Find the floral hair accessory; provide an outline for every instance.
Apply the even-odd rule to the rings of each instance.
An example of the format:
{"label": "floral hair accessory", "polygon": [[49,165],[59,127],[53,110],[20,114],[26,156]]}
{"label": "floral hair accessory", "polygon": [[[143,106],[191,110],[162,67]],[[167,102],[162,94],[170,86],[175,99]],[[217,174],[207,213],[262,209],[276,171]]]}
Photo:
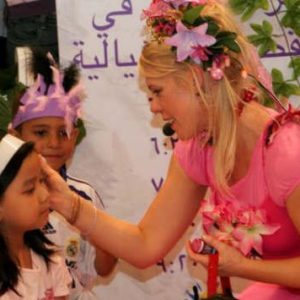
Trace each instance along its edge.
{"label": "floral hair accessory", "polygon": [[223,78],[224,74],[223,70],[230,65],[230,51],[237,53],[241,51],[236,39],[237,34],[229,31],[222,31],[216,21],[212,17],[206,16],[202,16],[201,12],[206,5],[208,5],[207,0],[153,0],[148,9],[143,11],[142,18],[147,18],[147,24],[150,29],[150,33],[152,40],[160,41],[172,46],[172,50],[176,51],[177,62],[187,61],[191,61],[202,66],[204,70],[209,71],[211,76],[214,80],[219,80]]}
{"label": "floral hair accessory", "polygon": [[79,84],[75,85],[67,94],[65,91],[62,84],[63,80],[63,76],[57,68],[52,66],[53,84],[47,86],[42,75],[38,74],[37,78],[33,85],[25,92],[20,101],[20,107],[10,126],[14,128],[27,121],[43,117],[62,117],[65,121],[67,134],[69,137],[73,126],[81,116],[81,103],[80,94],[82,93],[83,87]]}

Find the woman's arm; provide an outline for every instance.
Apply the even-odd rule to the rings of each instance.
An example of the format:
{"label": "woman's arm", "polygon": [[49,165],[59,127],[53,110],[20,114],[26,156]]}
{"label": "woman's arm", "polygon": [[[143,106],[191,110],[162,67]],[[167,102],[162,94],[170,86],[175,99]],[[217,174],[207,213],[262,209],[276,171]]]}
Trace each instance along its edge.
{"label": "woman's arm", "polygon": [[[236,276],[252,280],[276,284],[292,288],[300,288],[300,257],[290,258],[291,259],[269,260],[255,260],[246,258],[234,248],[218,241],[211,237],[204,237],[206,242],[217,249],[219,253],[219,274],[225,276]],[[300,235],[300,185],[289,197],[286,203],[289,215]],[[188,252],[191,258],[207,267],[208,261],[207,256],[194,254],[189,245],[187,245]]]}
{"label": "woman's arm", "polygon": [[[182,169],[174,158],[172,158],[166,179],[162,187],[139,224],[135,225],[129,223],[118,219],[102,211],[97,210],[97,218],[93,221],[94,210],[92,205],[86,201],[80,200],[80,213],[74,225],[82,232],[90,231],[89,240],[96,245],[115,256],[121,258],[138,267],[146,267],[155,263],[165,255],[179,239],[193,220],[198,210],[200,201],[204,196],[206,191],[206,187],[200,186],[187,177]],[[50,197],[52,208],[63,214],[69,220],[72,209],[72,204],[77,196],[66,189],[64,184],[57,174],[45,166],[45,171],[47,174],[47,183],[51,194]],[[92,225],[94,230],[89,230]]]}
{"label": "woman's arm", "polygon": [[94,264],[97,274],[101,276],[108,276],[113,270],[117,262],[117,258],[105,251],[101,249],[97,248],[96,249],[96,256]]}

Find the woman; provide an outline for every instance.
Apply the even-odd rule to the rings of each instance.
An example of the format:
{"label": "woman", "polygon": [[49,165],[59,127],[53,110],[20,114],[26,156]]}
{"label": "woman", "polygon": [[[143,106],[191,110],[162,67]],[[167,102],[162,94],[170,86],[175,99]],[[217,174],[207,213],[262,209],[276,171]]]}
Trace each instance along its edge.
{"label": "woman", "polygon": [[[278,113],[259,104],[259,100],[268,92],[269,96],[275,99],[260,73],[260,66],[255,63],[252,49],[235,24],[234,19],[224,7],[214,1],[192,0],[155,0],[143,14],[150,30],[150,42],[144,46],[140,60],[140,73],[144,78],[150,93],[149,102],[151,111],[162,115],[179,137],[164,184],[139,224],[132,225],[96,210],[66,189],[54,172],[45,167],[48,177],[47,182],[52,192],[51,196],[52,206],[83,232],[88,233],[89,239],[113,254],[141,268],[149,266],[165,256],[191,223],[200,208],[206,233],[205,242],[214,247],[219,253],[218,273],[222,276],[237,276],[265,283],[255,284],[240,295],[239,299],[270,299],[300,299],[300,207],[298,203],[300,195],[300,174],[297,167],[300,150],[300,129],[297,112]],[[208,263],[208,256],[194,253],[187,247],[191,257],[206,267]],[[208,188],[212,189],[208,201],[203,199]]]}

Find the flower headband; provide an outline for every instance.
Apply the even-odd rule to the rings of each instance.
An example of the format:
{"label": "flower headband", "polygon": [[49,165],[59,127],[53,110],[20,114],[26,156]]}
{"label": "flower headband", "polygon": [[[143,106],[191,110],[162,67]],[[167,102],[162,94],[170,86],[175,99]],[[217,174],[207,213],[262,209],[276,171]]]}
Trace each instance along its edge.
{"label": "flower headband", "polygon": [[146,18],[152,39],[156,40],[160,42],[162,41],[171,46],[176,53],[178,62],[187,61],[192,61],[202,66],[204,70],[209,71],[211,76],[214,80],[219,80],[223,78],[224,74],[223,70],[230,65],[230,58],[228,54],[229,50],[238,54],[241,50],[236,40],[237,34],[229,31],[221,31],[220,27],[212,17],[206,16],[201,16],[201,12],[209,0],[153,0],[148,9],[143,11],[142,18]]}
{"label": "flower headband", "polygon": [[37,78],[33,85],[25,92],[20,101],[20,106],[10,126],[14,128],[29,120],[45,117],[60,117],[64,118],[66,126],[66,131],[69,137],[73,126],[81,115],[81,104],[80,95],[83,89],[80,84],[75,85],[67,94],[62,86],[63,77],[59,70],[55,67],[51,66],[53,77],[53,84],[47,86],[42,75],[38,74]]}
{"label": "flower headband", "polygon": [[24,143],[23,141],[9,134],[6,134],[2,140],[0,142],[0,176],[11,159]]}

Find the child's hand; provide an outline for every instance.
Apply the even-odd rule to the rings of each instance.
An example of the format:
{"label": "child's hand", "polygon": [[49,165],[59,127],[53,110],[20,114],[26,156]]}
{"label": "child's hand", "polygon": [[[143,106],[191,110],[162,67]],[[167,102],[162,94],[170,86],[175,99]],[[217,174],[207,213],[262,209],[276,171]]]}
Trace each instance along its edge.
{"label": "child's hand", "polygon": [[[216,249],[219,254],[218,273],[221,276],[237,276],[241,269],[243,263],[247,260],[238,250],[233,247],[210,236],[203,236],[202,238],[205,242],[207,244],[212,247]],[[190,241],[186,245],[187,252],[191,259],[202,264],[206,269],[208,266],[208,254],[198,254],[194,252],[191,246]]]}
{"label": "child's hand", "polygon": [[41,162],[42,170],[45,175],[45,182],[48,189],[49,195],[49,201],[51,209],[55,210],[67,217],[70,215],[72,200],[74,197],[74,193],[70,190],[68,186],[61,176],[47,164],[46,160],[41,156]]}

